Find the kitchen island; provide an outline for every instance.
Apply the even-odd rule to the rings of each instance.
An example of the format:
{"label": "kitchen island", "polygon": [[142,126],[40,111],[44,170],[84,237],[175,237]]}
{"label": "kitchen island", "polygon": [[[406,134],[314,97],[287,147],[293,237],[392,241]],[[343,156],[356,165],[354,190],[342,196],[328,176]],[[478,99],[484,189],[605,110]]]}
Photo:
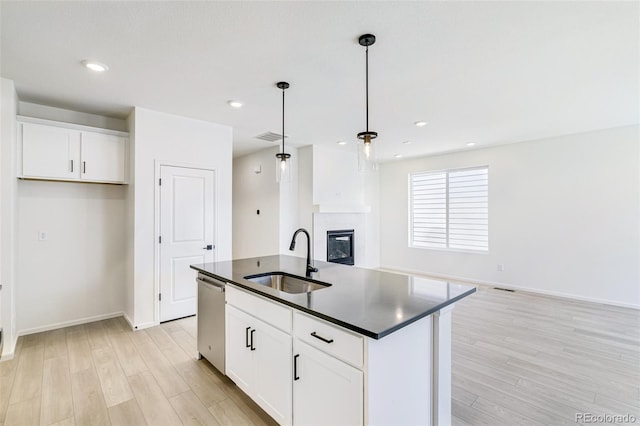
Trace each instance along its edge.
{"label": "kitchen island", "polygon": [[304,259],[291,256],[278,255],[196,265],[191,267],[204,275],[226,283],[226,374],[241,388],[281,424],[450,424],[451,416],[451,323],[450,312],[455,302],[475,292],[475,287],[450,282],[315,261],[318,272],[312,273],[312,280],[319,284],[317,291],[288,293],[247,278],[275,272],[304,278],[307,266]]}

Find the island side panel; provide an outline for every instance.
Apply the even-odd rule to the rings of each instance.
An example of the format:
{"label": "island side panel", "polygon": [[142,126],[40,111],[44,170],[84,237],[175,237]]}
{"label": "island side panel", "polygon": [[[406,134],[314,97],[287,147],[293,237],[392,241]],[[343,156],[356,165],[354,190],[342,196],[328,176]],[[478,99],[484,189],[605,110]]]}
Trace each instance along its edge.
{"label": "island side panel", "polygon": [[378,340],[367,338],[367,372],[365,380],[365,425],[429,425],[432,420],[432,367],[433,361],[432,316],[427,316]]}
{"label": "island side panel", "polygon": [[454,305],[450,305],[433,314],[433,369],[432,373],[433,377],[433,416],[432,425],[444,426],[451,424],[451,379],[452,375],[451,348],[451,315]]}

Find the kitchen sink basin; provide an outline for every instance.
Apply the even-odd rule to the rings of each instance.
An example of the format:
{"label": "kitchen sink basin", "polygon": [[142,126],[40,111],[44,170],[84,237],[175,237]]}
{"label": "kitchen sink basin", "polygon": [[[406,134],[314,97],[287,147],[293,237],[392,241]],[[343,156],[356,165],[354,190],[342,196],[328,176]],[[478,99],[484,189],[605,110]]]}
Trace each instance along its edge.
{"label": "kitchen sink basin", "polygon": [[331,284],[312,280],[302,277],[292,275],[281,272],[269,273],[245,276],[244,278],[254,283],[270,287],[283,292],[296,294],[299,293],[306,293],[325,288],[331,286]]}

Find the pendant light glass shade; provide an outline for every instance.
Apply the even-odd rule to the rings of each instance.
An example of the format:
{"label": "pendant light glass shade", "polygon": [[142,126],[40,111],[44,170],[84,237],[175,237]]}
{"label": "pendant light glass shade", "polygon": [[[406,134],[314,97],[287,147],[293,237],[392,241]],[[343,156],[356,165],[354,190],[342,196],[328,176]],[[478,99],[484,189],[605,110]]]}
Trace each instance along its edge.
{"label": "pendant light glass shade", "polygon": [[284,158],[282,153],[278,153],[276,156],[276,182],[291,182],[291,158],[290,154],[284,153]]}
{"label": "pendant light glass shade", "polygon": [[358,170],[361,172],[373,172],[377,170],[377,160],[375,150],[375,145],[372,141],[378,136],[377,132],[371,131],[369,129],[369,101],[368,54],[369,47],[375,43],[376,39],[374,35],[370,34],[364,34],[359,37],[359,44],[366,47],[366,131],[358,133],[357,137],[358,139]]}
{"label": "pendant light glass shade", "polygon": [[285,132],[284,126],[285,110],[285,91],[290,85],[286,82],[279,82],[275,85],[282,90],[282,151],[276,154],[276,180],[278,183],[283,182],[290,182],[291,178],[291,155],[284,152]]}
{"label": "pendant light glass shade", "polygon": [[375,144],[371,142],[371,139],[360,139],[357,141],[358,157],[358,170],[361,172],[375,172],[377,169],[377,159],[376,155]]}

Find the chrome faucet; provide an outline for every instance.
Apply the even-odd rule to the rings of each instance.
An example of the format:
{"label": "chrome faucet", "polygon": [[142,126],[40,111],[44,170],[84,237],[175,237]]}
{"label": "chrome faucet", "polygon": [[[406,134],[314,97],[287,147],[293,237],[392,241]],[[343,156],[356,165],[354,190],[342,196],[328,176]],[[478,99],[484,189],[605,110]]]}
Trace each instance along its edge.
{"label": "chrome faucet", "polygon": [[314,267],[311,263],[310,240],[310,236],[307,230],[303,228],[298,228],[293,235],[289,250],[292,251],[295,249],[296,239],[297,235],[302,232],[306,235],[307,239],[307,248],[306,269],[306,276],[310,278],[313,272],[318,272],[318,269]]}

